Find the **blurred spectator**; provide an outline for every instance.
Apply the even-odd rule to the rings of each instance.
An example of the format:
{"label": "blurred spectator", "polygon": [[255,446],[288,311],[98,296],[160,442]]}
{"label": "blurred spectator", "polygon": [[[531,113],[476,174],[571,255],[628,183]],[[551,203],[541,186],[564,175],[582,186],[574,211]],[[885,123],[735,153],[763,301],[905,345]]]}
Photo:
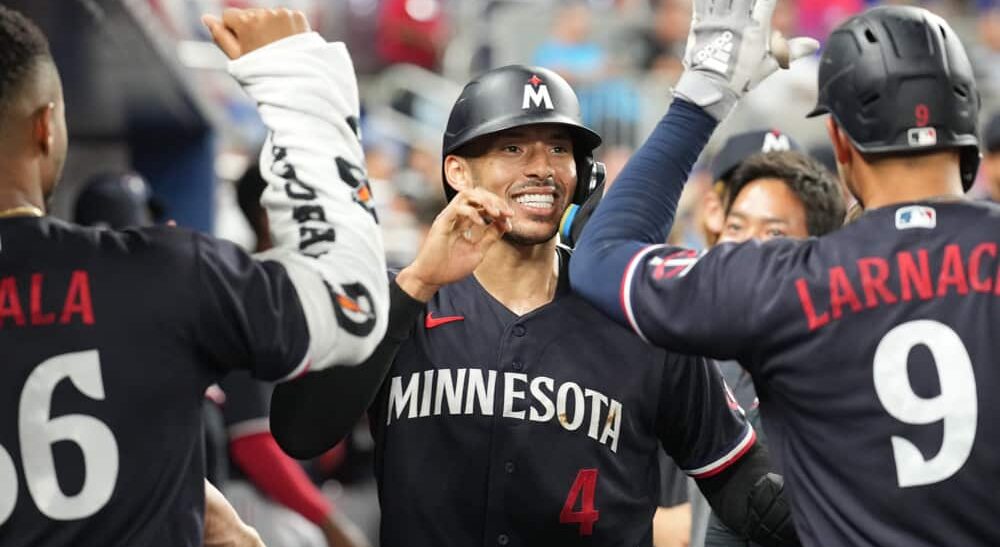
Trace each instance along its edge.
{"label": "blurred spectator", "polygon": [[533,59],[534,64],[554,70],[566,79],[577,90],[583,122],[603,135],[605,146],[621,145],[635,146],[639,97],[630,82],[623,78],[612,77],[615,73],[608,50],[591,38],[593,10],[584,0],[563,0],[555,13],[549,39],[542,43],[537,49]]}
{"label": "blurred spectator", "polygon": [[539,46],[535,54],[533,63],[554,70],[566,79],[575,88],[581,85],[596,82],[603,78],[607,72],[608,55],[604,48],[591,40],[592,9],[582,0],[563,0],[554,17],[549,38]]}
{"label": "blurred spectator", "polygon": [[407,200],[423,234],[446,204],[445,198],[442,191],[442,176],[439,154],[421,147],[415,147],[410,150],[406,165],[397,175],[394,180],[396,191]]}
{"label": "blurred spectator", "polygon": [[996,112],[992,116],[988,123],[984,132],[983,143],[984,154],[983,163],[983,171],[987,185],[988,198],[995,202],[1000,202],[1000,112]]}
{"label": "blurred spectator", "polygon": [[656,0],[654,4],[654,10],[652,18],[652,27],[641,35],[641,52],[639,56],[639,68],[663,77],[671,82],[675,82],[683,69],[682,60],[691,19],[691,0]]}
{"label": "blurred spectator", "polygon": [[[848,17],[862,10],[865,6],[863,0],[797,0],[799,23],[799,33],[822,40],[827,37],[831,29]],[[775,15],[779,16],[780,10],[776,9]],[[791,36],[798,35],[785,33],[785,36]]]}
{"label": "blurred spectator", "polygon": [[447,43],[448,33],[447,17],[442,0],[384,0],[378,13],[376,37],[376,47],[382,60],[387,64],[408,63],[433,71],[437,70],[441,55]]}
{"label": "blurred spectator", "polygon": [[978,25],[979,43],[970,47],[970,56],[976,70],[979,90],[985,101],[995,103],[1000,101],[1000,2],[993,0],[980,0],[979,4]]}
{"label": "blurred spectator", "polygon": [[422,239],[422,232],[410,202],[398,189],[394,181],[397,175],[397,167],[395,157],[384,147],[366,147],[366,160],[370,185],[373,197],[373,204],[378,212],[385,245],[387,264],[389,268],[403,268],[412,261]]}

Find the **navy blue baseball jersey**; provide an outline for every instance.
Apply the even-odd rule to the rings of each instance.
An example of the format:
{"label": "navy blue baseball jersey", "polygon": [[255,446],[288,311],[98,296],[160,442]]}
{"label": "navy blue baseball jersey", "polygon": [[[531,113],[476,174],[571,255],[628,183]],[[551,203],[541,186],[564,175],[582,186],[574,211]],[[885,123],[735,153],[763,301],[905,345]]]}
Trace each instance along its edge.
{"label": "navy blue baseball jersey", "polygon": [[234,246],[178,229],[148,229],[119,232],[78,227],[48,218],[0,219],[0,346],[6,349],[0,373],[0,504],[0,544],[6,546],[83,545],[148,545],[181,546],[201,544],[201,516],[204,503],[201,403],[205,388],[232,367],[246,368],[264,380],[277,380],[296,373],[303,363],[309,342],[308,329],[294,288],[279,263],[258,263]]}
{"label": "navy blue baseball jersey", "polygon": [[[690,476],[708,477],[721,471],[753,446],[755,434],[733,402],[731,406],[717,370],[702,359],[671,354],[649,347],[571,292],[564,274],[553,302],[519,317],[488,294],[473,276],[442,288],[428,304],[408,340],[400,347],[391,370],[369,414],[376,442],[376,467],[383,515],[381,541],[386,546],[651,545],[651,520],[658,501],[657,449],[661,444]],[[563,273],[568,255],[561,251]]]}
{"label": "navy blue baseball jersey", "polygon": [[1000,344],[995,332],[1000,321],[1000,207],[965,201],[896,204],[871,211],[847,227],[818,239],[721,244],[704,254],[652,243],[664,240],[683,181],[716,122],[692,103],[676,99],[665,118],[624,170],[585,230],[573,261],[574,288],[655,345],[739,361],[754,376],[770,447],[783,470],[800,538],[806,545],[840,546],[1000,545],[1000,506],[995,495],[1000,481],[1000,424],[992,418],[1000,413],[1000,401],[993,394],[1000,385],[1000,370],[995,366]]}
{"label": "navy blue baseball jersey", "polygon": [[792,490],[802,535],[821,545],[1000,545],[1000,506],[995,498],[1000,479],[1000,421],[1000,401],[991,395],[1000,384],[1000,372],[995,365],[1000,340],[993,335],[1000,320],[1000,271],[997,248],[1000,237],[1000,206],[972,203],[922,203],[879,208],[831,236],[803,243],[781,241],[770,244],[725,245],[698,260],[670,247],[650,247],[637,256],[623,286],[623,306],[635,331],[657,345],[739,359],[752,373],[758,386],[766,427]]}
{"label": "navy blue baseball jersey", "polygon": [[386,330],[388,299],[383,248],[371,206],[357,126],[358,92],[351,61],[344,44],[329,44],[316,34],[305,32],[262,47],[229,63],[229,69],[254,101],[269,131],[261,157],[260,170],[268,184],[263,195],[275,248],[254,259],[234,246],[178,229],[147,229],[119,232],[80,228],[47,218],[0,219],[0,345],[5,351],[0,373],[0,545],[13,547],[96,546],[200,546],[204,500],[201,403],[205,388],[229,370],[240,367],[269,382],[306,370],[358,364],[369,356]]}

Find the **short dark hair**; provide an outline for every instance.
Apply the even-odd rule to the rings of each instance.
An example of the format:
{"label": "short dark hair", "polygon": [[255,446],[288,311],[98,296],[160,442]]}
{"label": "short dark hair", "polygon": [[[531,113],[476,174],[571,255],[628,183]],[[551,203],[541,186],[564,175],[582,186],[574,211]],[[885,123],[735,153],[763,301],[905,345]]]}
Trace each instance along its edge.
{"label": "short dark hair", "polygon": [[40,29],[29,19],[15,10],[0,6],[0,110],[9,103],[19,88],[25,77],[36,65],[39,60],[52,60],[47,39]]}
{"label": "short dark hair", "polygon": [[774,178],[784,181],[805,207],[807,226],[807,230],[810,236],[820,236],[835,230],[843,225],[845,216],[845,204],[836,177],[818,161],[800,152],[790,151],[776,151],[756,154],[745,160],[732,175],[730,189],[731,198],[726,205],[726,214],[728,215],[736,198],[745,186],[756,180],[764,178]]}

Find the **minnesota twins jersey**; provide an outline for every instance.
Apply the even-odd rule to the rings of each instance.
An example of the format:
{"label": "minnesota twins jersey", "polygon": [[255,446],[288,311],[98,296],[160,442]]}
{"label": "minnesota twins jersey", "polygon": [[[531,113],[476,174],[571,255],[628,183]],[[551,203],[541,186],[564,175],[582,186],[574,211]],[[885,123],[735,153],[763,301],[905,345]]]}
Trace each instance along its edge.
{"label": "minnesota twins jersey", "polygon": [[201,408],[204,389],[231,368],[244,368],[263,380],[277,380],[294,374],[303,367],[309,342],[306,319],[283,266],[272,262],[257,262],[232,245],[179,229],[158,228],[117,232],[78,227],[48,218],[0,219],[0,345],[5,351],[0,373],[0,544],[6,547],[85,546],[201,546],[204,499]]}
{"label": "minnesota twins jersey", "polygon": [[[570,292],[564,274],[553,302],[520,317],[492,298],[473,276],[439,290],[401,348],[369,416],[376,442],[376,466],[383,516],[381,538],[383,546],[651,545],[651,519],[657,503],[657,450],[661,443],[682,468],[695,477],[712,476],[736,460],[754,444],[755,435],[734,403],[730,404],[718,372],[703,359],[672,354],[653,349]],[[561,256],[565,273],[567,255]]]}
{"label": "minnesota twins jersey", "polygon": [[1000,545],[1000,505],[996,495],[1000,482],[1000,400],[999,336],[1000,314],[1000,206],[971,202],[909,203],[878,209],[828,237],[801,242],[787,240],[719,246],[701,257],[682,249],[654,245],[639,252],[624,273],[621,302],[628,321],[643,338],[665,347],[738,360],[754,375],[769,440],[790,489],[800,536],[806,544],[863,546]]}

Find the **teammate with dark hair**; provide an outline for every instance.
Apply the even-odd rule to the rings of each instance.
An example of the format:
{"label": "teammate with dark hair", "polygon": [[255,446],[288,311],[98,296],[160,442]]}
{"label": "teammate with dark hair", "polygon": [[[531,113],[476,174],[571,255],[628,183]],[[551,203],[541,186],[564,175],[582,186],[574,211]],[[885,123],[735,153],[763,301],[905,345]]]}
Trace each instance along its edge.
{"label": "teammate with dark hair", "polygon": [[[399,273],[394,286],[413,297],[407,309],[393,305],[388,339],[399,348],[387,378],[372,372],[381,387],[370,413],[383,518],[380,540],[384,546],[553,545],[652,545],[651,523],[657,500],[657,450],[660,445],[697,481],[723,519],[738,531],[768,545],[795,545],[779,477],[770,473],[770,463],[738,407],[728,397],[717,370],[702,359],[663,352],[647,346],[569,291],[570,250],[558,245],[556,233],[565,207],[582,202],[599,186],[603,171],[592,155],[601,138],[581,124],[576,94],[559,75],[540,67],[509,66],[487,72],[467,85],[452,109],[443,143],[445,190],[451,200],[413,263]],[[305,418],[330,415],[341,402],[336,379],[351,370],[322,373],[277,387],[272,402],[272,430],[281,445],[297,457],[311,457],[333,446],[343,425]],[[500,240],[476,258],[463,252],[465,239],[508,223]],[[452,217],[457,211],[482,214],[487,225],[455,230]]]}
{"label": "teammate with dark hair", "polygon": [[757,154],[747,159],[734,170],[728,187],[731,195],[725,208],[726,217],[719,242],[733,241],[740,242],[749,239],[765,240],[775,237],[791,236],[800,238],[821,236],[840,228],[844,224],[845,206],[835,177],[819,162],[800,152],[785,151]]}
{"label": "teammate with dark hair", "polygon": [[[257,260],[230,244],[178,228],[141,228],[121,231],[81,227],[45,216],[45,202],[57,184],[67,146],[60,79],[41,32],[22,15],[0,6],[0,340],[5,359],[0,371],[0,544],[6,546],[201,546],[206,493],[201,430],[201,400],[207,386],[232,369],[244,369],[264,380],[284,380],[314,369],[357,364],[369,356],[386,328],[388,298],[381,241],[372,214],[356,198],[353,180],[336,180],[337,165],[362,163],[361,147],[349,120],[358,115],[357,92],[350,60],[342,45],[328,44],[309,31],[305,18],[299,11],[229,10],[211,26],[218,42],[233,60],[229,69],[259,103],[261,115],[271,131],[261,165],[270,183],[265,197],[277,249]],[[210,528],[207,540],[225,539]]]}
{"label": "teammate with dark hair", "polygon": [[[868,212],[846,227],[821,238],[719,245],[681,271],[660,266],[684,250],[661,245],[687,173],[719,120],[752,82],[741,78],[771,56],[766,46],[746,48],[746,31],[758,31],[764,19],[745,17],[764,3],[697,1],[686,70],[669,113],[627,167],[585,229],[572,266],[573,287],[615,319],[658,346],[739,360],[754,376],[769,437],[788,480],[796,525],[804,544],[865,546],[998,545],[1000,541],[996,496],[999,479],[1000,401],[992,395],[1000,385],[995,359],[1000,347],[995,331],[1000,317],[999,210],[996,205],[963,200],[978,164],[976,121],[979,102],[968,57],[946,21],[920,8],[893,6],[873,8],[838,26],[825,45],[819,76],[819,113],[830,112],[828,127],[843,182]],[[733,55],[718,56],[714,44],[742,33],[744,47]],[[701,86],[681,85],[694,78]]]}

